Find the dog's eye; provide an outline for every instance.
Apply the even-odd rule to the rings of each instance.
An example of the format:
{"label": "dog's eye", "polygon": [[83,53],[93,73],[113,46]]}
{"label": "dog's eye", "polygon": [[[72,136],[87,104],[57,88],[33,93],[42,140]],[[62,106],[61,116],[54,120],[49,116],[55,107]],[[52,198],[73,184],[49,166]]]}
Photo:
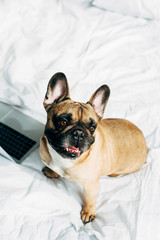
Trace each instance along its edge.
{"label": "dog's eye", "polygon": [[93,127],[92,125],[89,129],[90,132],[93,132],[95,129],[94,125]]}
{"label": "dog's eye", "polygon": [[65,120],[61,120],[60,123],[61,126],[66,126],[67,125],[67,121]]}

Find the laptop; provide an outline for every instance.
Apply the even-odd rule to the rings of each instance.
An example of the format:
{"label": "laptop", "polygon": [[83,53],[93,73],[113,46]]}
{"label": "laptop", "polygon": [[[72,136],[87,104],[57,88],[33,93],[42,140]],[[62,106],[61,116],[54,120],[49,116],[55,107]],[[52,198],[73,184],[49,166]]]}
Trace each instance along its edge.
{"label": "laptop", "polygon": [[2,153],[7,153],[16,163],[20,163],[33,151],[39,146],[40,139],[43,134],[44,130],[44,124],[24,114],[10,106],[10,105],[0,102],[0,145],[1,149],[0,154],[4,155],[6,158],[6,154]]}

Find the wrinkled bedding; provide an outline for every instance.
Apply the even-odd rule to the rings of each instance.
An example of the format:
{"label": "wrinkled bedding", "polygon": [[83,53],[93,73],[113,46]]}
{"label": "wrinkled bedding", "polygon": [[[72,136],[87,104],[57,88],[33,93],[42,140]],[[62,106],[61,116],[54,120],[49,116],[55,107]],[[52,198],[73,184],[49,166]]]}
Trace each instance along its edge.
{"label": "wrinkled bedding", "polygon": [[40,0],[34,1],[28,0],[5,0],[0,2],[0,100],[15,106],[21,111],[45,123],[46,114],[42,104],[48,81],[54,73],[60,71],[65,73],[68,79],[72,99],[86,103],[94,91],[102,84],[107,84],[111,90],[111,95],[104,116],[108,118],[124,118],[130,120],[143,131],[148,147],[148,156],[145,165],[138,171],[134,173],[117,177],[111,177],[105,176],[100,178],[100,190],[97,202],[97,216],[93,222],[83,225],[80,216],[83,198],[83,188],[63,178],[55,179],[47,179],[41,171],[43,165],[37,148],[20,166],[0,155],[0,240],[7,240],[77,240],[99,239],[114,240],[160,240],[160,234],[160,103],[160,20],[140,18],[110,11],[94,5],[94,1],[53,0]]}

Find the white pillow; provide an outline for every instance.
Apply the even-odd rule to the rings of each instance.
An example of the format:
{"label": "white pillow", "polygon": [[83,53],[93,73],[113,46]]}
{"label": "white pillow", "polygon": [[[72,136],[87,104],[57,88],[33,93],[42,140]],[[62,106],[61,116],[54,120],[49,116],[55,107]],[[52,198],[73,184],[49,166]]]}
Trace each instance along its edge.
{"label": "white pillow", "polygon": [[135,17],[139,17],[143,18],[160,20],[160,0],[95,0],[91,3],[94,5],[103,9],[115,12],[133,16]]}

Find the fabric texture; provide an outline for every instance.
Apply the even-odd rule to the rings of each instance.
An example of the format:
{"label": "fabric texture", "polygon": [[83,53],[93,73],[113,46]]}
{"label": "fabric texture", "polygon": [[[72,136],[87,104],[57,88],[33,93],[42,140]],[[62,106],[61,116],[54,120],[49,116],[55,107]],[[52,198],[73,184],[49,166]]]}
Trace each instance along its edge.
{"label": "fabric texture", "polygon": [[160,0],[118,0],[93,0],[92,4],[94,4],[97,6],[95,7],[100,7],[101,9],[115,12],[128,15],[135,17],[137,17],[155,20],[160,20]]}

